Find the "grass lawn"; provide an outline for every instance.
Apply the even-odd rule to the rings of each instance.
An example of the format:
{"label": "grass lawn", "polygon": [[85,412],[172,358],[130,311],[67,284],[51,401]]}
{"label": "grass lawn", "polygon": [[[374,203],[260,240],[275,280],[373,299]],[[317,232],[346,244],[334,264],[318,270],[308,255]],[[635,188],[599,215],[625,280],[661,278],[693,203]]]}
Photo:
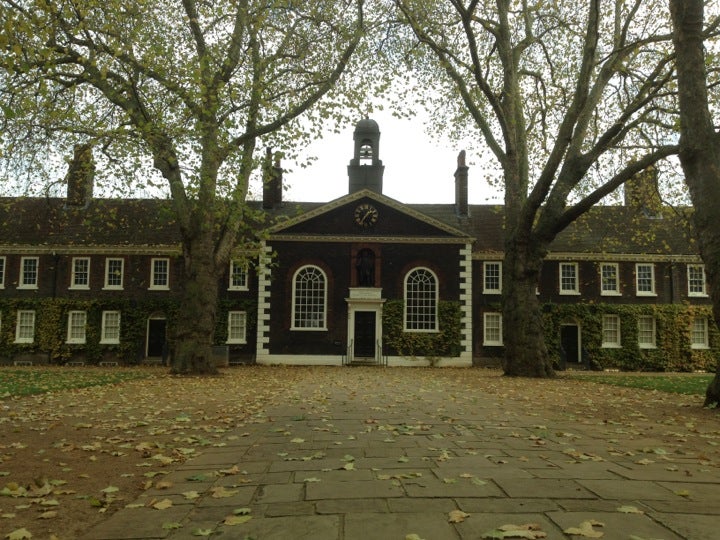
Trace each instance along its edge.
{"label": "grass lawn", "polygon": [[662,374],[614,373],[587,373],[574,373],[564,375],[570,378],[597,383],[645,389],[673,393],[693,395],[704,395],[707,387],[713,378],[713,374],[696,374],[684,373]]}
{"label": "grass lawn", "polygon": [[86,367],[80,368],[56,367],[42,367],[40,368],[0,368],[0,399],[70,389],[113,384],[125,381],[152,377],[156,372],[147,369],[97,368]]}

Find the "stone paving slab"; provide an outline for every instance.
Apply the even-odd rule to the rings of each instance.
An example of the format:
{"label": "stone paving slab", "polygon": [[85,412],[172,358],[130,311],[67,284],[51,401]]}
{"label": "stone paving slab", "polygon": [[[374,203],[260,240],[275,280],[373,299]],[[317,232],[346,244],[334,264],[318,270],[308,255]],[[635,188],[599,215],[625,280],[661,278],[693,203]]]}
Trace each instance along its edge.
{"label": "stone paving slab", "polygon": [[[153,486],[129,508],[122,509],[88,532],[82,540],[196,539],[195,531],[213,532],[211,538],[270,540],[402,540],[411,532],[426,540],[478,540],[486,533],[504,524],[536,523],[550,540],[569,539],[562,531],[592,518],[605,525],[594,527],[609,540],[623,540],[633,534],[640,538],[671,540],[708,540],[720,537],[720,469],[699,464],[699,458],[685,454],[660,433],[657,439],[590,422],[570,421],[567,414],[528,410],[492,395],[477,395],[472,408],[457,406],[444,386],[416,389],[411,371],[402,379],[407,387],[388,386],[384,379],[385,370],[354,371],[367,379],[368,397],[330,384],[314,401],[315,389],[309,385],[297,388],[298,394],[309,398],[267,408],[254,422],[227,433],[227,446],[202,448],[200,454],[153,479]],[[239,508],[248,508],[250,520],[240,525],[223,525],[224,519]],[[449,523],[449,512],[460,509],[470,515],[461,523]],[[164,497],[174,502],[166,511],[145,506]],[[180,529],[163,529],[163,523],[180,523]],[[199,496],[191,501],[182,494],[196,490]],[[643,513],[627,513],[620,508],[630,506]],[[219,487],[231,496],[212,496]],[[422,399],[399,399],[421,392]],[[171,485],[160,489],[155,482],[164,480]],[[332,380],[336,371],[323,372]],[[661,447],[666,454],[652,453]]]}

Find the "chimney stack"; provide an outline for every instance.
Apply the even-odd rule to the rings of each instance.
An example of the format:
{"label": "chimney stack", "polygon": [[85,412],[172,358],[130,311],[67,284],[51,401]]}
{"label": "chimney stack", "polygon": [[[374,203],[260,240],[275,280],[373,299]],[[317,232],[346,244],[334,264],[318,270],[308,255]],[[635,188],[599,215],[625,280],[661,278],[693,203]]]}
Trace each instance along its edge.
{"label": "chimney stack", "polygon": [[468,170],[469,168],[466,164],[466,154],[463,149],[459,154],[457,160],[457,168],[454,174],[455,178],[455,202],[457,216],[463,218],[467,218],[469,214],[468,199]]}
{"label": "chimney stack", "polygon": [[656,216],[660,214],[662,207],[662,202],[658,188],[658,175],[657,170],[653,165],[638,173],[624,184],[624,205],[642,212],[649,216]]}
{"label": "chimney stack", "polygon": [[68,207],[86,207],[93,195],[95,164],[92,152],[92,145],[86,144],[75,144],[73,157],[69,164],[68,171],[65,178],[67,185],[67,199],[66,203]]}
{"label": "chimney stack", "polygon": [[263,195],[262,207],[265,209],[274,209],[282,203],[283,177],[283,171],[281,167],[280,160],[281,156],[279,152],[276,153],[273,160],[272,150],[267,148],[264,162]]}

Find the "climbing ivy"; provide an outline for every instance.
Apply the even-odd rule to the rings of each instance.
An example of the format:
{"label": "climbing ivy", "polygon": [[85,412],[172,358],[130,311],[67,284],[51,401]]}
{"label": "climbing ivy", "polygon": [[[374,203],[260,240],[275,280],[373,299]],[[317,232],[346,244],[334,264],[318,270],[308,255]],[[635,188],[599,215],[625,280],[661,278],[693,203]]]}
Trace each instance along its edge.
{"label": "climbing ivy", "polygon": [[389,301],[384,305],[382,321],[384,341],[390,353],[408,357],[421,357],[431,359],[436,359],[440,357],[451,357],[458,356],[461,352],[461,311],[459,302],[440,301],[438,305],[438,318],[439,328],[438,332],[409,332],[405,331],[403,322],[404,304],[402,300]]}
{"label": "climbing ivy", "polygon": [[[105,359],[112,359],[128,364],[140,363],[144,355],[148,318],[155,313],[162,313],[170,328],[174,323],[178,307],[176,299],[146,299],[139,301],[128,299],[104,299],[80,300],[55,298],[57,299],[0,299],[1,324],[0,329],[0,360],[9,359],[21,354],[46,354],[50,362],[62,364],[74,358],[82,358],[86,363],[95,364]],[[225,343],[227,336],[227,312],[231,309],[241,309],[246,311],[248,316],[248,336],[254,335],[256,324],[255,305],[252,301],[238,302],[221,301],[217,319],[215,343]],[[116,344],[101,344],[102,311],[119,311],[121,315],[120,343]],[[35,310],[35,338],[33,343],[15,343],[15,337],[18,310]],[[67,344],[68,313],[74,310],[85,311],[87,316],[86,329],[86,342],[82,344]]]}
{"label": "climbing ivy", "polygon": [[[560,364],[560,326],[565,323],[579,324],[581,330],[584,361],[589,367],[596,369],[617,369],[625,371],[690,371],[715,369],[715,355],[720,351],[720,334],[717,329],[709,306],[694,306],[687,304],[659,305],[564,304],[546,304],[543,309],[546,332],[546,341],[550,354]],[[620,322],[621,346],[617,348],[602,348],[602,317],[606,314],[618,315]],[[656,322],[656,348],[642,349],[638,346],[638,318],[642,316],[653,316]],[[695,317],[708,318],[709,349],[691,349],[690,328]]]}

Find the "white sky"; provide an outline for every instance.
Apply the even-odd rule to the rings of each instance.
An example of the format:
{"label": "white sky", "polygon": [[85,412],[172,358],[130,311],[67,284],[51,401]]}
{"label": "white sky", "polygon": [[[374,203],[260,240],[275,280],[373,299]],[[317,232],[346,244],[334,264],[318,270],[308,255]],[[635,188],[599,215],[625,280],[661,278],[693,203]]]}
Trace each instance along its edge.
{"label": "white sky", "polygon": [[[377,112],[369,116],[378,123],[380,129],[379,156],[385,167],[383,178],[383,194],[404,203],[454,203],[454,173],[457,167],[457,157],[460,150],[465,149],[469,168],[469,202],[475,204],[502,203],[502,195],[489,185],[478,162],[480,157],[473,155],[472,149],[446,139],[438,140],[427,135],[422,119],[396,119],[388,112]],[[295,167],[284,174],[284,182],[288,189],[283,194],[284,200],[297,201],[326,202],[348,194],[347,166],[352,158],[354,150],[353,135],[355,124],[344,127],[340,134],[329,133],[326,137],[311,144],[306,153],[318,158],[308,168]],[[287,169],[291,164],[283,164]]]}

